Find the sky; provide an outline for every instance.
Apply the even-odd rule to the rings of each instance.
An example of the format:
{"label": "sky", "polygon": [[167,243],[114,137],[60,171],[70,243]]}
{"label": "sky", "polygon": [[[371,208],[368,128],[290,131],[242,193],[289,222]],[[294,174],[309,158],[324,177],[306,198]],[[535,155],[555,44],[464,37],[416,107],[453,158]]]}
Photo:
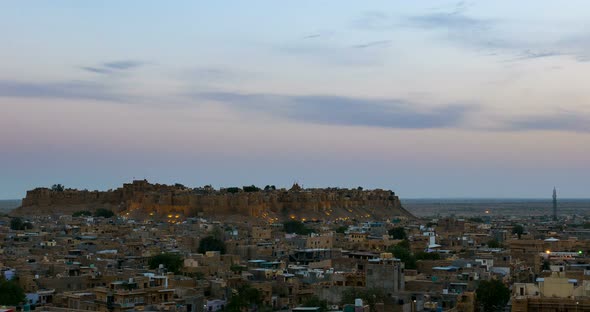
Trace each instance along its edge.
{"label": "sky", "polygon": [[550,198],[554,185],[560,197],[590,198],[590,87],[590,4],[586,1],[320,1],[55,1],[2,1],[0,9],[0,199],[23,198],[28,189],[60,183],[72,188],[108,190],[135,179],[199,186],[209,184],[217,188],[248,185],[288,187],[296,181],[306,187],[355,187],[392,189],[402,198],[475,197],[497,198]]}

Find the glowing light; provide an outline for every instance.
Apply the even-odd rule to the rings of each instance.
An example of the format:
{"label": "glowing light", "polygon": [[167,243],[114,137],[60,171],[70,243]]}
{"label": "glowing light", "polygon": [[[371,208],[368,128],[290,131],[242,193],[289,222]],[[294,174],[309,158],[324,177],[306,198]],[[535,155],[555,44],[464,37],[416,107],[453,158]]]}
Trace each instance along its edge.
{"label": "glowing light", "polygon": [[486,210],[485,213],[488,214],[491,212],[488,210]]}
{"label": "glowing light", "polygon": [[176,220],[177,219],[181,216],[177,214],[178,215],[175,215]]}
{"label": "glowing light", "polygon": [[550,250],[546,250],[546,254],[550,254],[552,252]]}
{"label": "glowing light", "polygon": [[171,218],[172,218],[172,215],[170,214],[166,217]]}

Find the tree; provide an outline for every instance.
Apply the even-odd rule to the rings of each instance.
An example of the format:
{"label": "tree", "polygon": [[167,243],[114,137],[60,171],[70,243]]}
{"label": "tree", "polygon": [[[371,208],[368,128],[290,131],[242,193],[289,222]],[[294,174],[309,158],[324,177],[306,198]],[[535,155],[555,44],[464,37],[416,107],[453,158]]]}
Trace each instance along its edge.
{"label": "tree", "polygon": [[15,281],[11,280],[6,280],[2,277],[0,280],[0,305],[11,305],[15,306],[26,300],[25,294],[22,288]]}
{"label": "tree", "polygon": [[236,274],[240,274],[247,268],[238,264],[233,264],[230,266],[230,270],[234,273]]}
{"label": "tree", "polygon": [[240,190],[240,188],[236,187],[229,187],[225,189],[228,193],[233,193],[231,194],[238,193]]}
{"label": "tree", "polygon": [[23,226],[23,220],[19,217],[14,217],[16,218],[12,218],[10,224],[10,228],[13,230],[21,230]]}
{"label": "tree", "polygon": [[111,210],[103,208],[98,208],[95,212],[95,216],[98,217],[110,218],[114,216],[114,212]]}
{"label": "tree", "polygon": [[394,227],[388,231],[389,236],[390,236],[394,239],[399,239],[403,240],[407,239],[407,235],[404,228],[402,227]]}
{"label": "tree", "polygon": [[203,254],[207,252],[208,251],[218,251],[222,254],[225,254],[226,250],[226,247],[224,242],[223,241],[212,236],[208,236],[204,238],[199,242],[198,252]]}
{"label": "tree", "polygon": [[521,238],[521,236],[524,232],[524,227],[522,225],[518,224],[514,226],[512,230],[512,234],[517,234],[519,239]]}
{"label": "tree", "polygon": [[502,311],[510,298],[510,291],[501,281],[497,280],[492,280],[488,281],[481,281],[476,291],[476,295],[477,301],[483,308],[484,312]]}
{"label": "tree", "polygon": [[409,252],[410,248],[410,244],[408,240],[406,239],[403,240],[396,245],[397,246],[402,247],[408,250]]}
{"label": "tree", "polygon": [[488,242],[487,244],[489,248],[500,248],[501,246],[498,240],[494,239],[493,239],[489,241]]}
{"label": "tree", "polygon": [[309,229],[305,227],[304,223],[301,222],[296,220],[292,220],[284,223],[284,231],[287,233],[292,234],[290,233],[295,233],[299,235],[307,235],[313,232]]}
{"label": "tree", "polygon": [[431,252],[431,253],[420,251],[422,252],[417,252],[415,255],[415,259],[418,260],[439,260],[440,258],[440,254],[436,252]]}
{"label": "tree", "polygon": [[169,272],[179,273],[183,265],[183,260],[181,256],[177,254],[169,253],[164,253],[152,257],[148,260],[148,264],[151,269],[158,269],[161,263]]}
{"label": "tree", "polygon": [[258,306],[262,304],[263,300],[262,294],[258,289],[254,288],[249,285],[245,285],[237,288],[237,293],[233,294],[227,305],[225,311],[232,312],[240,312],[247,309],[250,310],[249,308],[253,307],[258,308]]}
{"label": "tree", "polygon": [[336,228],[335,231],[337,233],[345,233],[347,231],[348,227],[346,226],[340,226]]}
{"label": "tree", "polygon": [[318,307],[320,308],[320,312],[324,312],[328,311],[328,304],[326,300],[321,300],[318,296],[314,295],[307,299],[302,303],[302,307]]}
{"label": "tree", "polygon": [[242,190],[243,188],[244,192],[250,193],[248,192],[256,192],[260,191],[260,188],[259,188],[254,185],[250,185],[252,186],[243,186]]}
{"label": "tree", "polygon": [[415,269],[417,268],[416,263],[416,258],[412,254],[409,249],[406,248],[400,244],[399,244],[389,248],[388,251],[392,253],[395,257],[399,259],[405,264],[405,268],[408,269]]}
{"label": "tree", "polygon": [[73,217],[90,216],[93,214],[89,211],[85,210],[82,211],[77,211],[72,214]]}
{"label": "tree", "polygon": [[66,189],[65,188],[62,184],[54,184],[53,186],[52,184],[51,190],[54,191],[58,192],[62,192]]}
{"label": "tree", "polygon": [[12,217],[10,224],[10,228],[13,230],[21,230],[32,229],[33,227],[32,223],[31,223],[27,221],[23,221],[22,218],[18,217],[14,217],[13,219]]}

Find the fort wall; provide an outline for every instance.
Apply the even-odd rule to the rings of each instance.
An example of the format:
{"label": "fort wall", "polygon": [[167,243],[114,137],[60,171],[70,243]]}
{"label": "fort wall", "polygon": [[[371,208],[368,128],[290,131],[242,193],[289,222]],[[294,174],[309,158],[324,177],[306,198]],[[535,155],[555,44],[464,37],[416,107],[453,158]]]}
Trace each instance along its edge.
{"label": "fort wall", "polygon": [[149,183],[144,179],[125,184],[121,188],[107,191],[93,191],[68,189],[60,191],[43,188],[38,188],[27,192],[21,207],[16,210],[14,214],[25,214],[33,209],[40,213],[64,209],[65,213],[74,208],[79,209],[86,207],[91,210],[105,206],[119,213],[149,214],[155,216],[163,216],[171,214],[180,214],[186,217],[207,216],[240,215],[261,218],[294,219],[306,218],[329,219],[349,217],[384,218],[397,216],[413,218],[413,215],[404,209],[394,192],[380,189],[370,190],[331,188],[315,189],[303,189],[296,185],[289,190],[284,189],[247,192],[241,189],[230,192],[228,189],[214,190],[210,188],[200,188],[192,189],[184,187]]}

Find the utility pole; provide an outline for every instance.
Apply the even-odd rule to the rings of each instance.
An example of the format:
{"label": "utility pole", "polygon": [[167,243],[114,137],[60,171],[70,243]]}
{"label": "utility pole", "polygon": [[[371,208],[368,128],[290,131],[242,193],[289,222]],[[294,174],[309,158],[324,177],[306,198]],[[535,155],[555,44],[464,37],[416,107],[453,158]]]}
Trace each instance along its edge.
{"label": "utility pole", "polygon": [[556,189],[554,186],[553,193],[553,221],[557,221],[557,194]]}

